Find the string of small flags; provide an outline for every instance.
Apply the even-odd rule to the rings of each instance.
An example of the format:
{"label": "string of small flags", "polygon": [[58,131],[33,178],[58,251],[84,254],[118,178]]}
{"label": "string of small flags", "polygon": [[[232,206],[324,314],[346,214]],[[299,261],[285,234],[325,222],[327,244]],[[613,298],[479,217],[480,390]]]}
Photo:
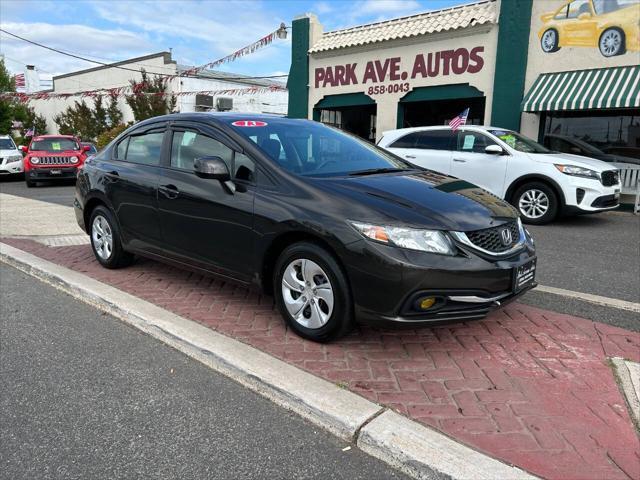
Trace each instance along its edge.
{"label": "string of small flags", "polygon": [[[129,86],[115,88],[87,91],[83,91],[71,93],[53,93],[44,91],[28,94],[17,92],[6,92],[0,93],[0,99],[5,100],[16,99],[24,103],[34,100],[42,100],[67,99],[72,97],[89,98],[95,98],[101,96],[113,98],[123,97],[130,94],[132,88]],[[218,96],[222,95],[233,96],[257,94],[269,92],[288,91],[284,86],[271,85],[273,86],[240,88],[213,90],[205,90],[174,92],[134,92],[135,95],[145,95],[161,97],[170,96],[174,96],[179,97],[184,96],[203,95]]]}

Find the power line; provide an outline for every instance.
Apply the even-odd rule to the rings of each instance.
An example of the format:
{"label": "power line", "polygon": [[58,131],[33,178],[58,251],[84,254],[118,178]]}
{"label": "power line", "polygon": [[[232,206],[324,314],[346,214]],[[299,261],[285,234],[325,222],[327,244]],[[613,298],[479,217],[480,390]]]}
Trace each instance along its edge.
{"label": "power line", "polygon": [[[4,33],[20,40],[45,49],[52,51],[56,53],[74,58],[91,63],[101,65],[106,67],[119,69],[138,73],[142,73],[143,70],[139,70],[89,59],[85,57],[57,49],[25,38],[1,28],[0,27],[0,32]],[[279,78],[288,77],[288,75],[271,75],[269,76],[254,76],[232,77],[225,77],[219,78],[216,80],[241,80],[264,79]],[[171,77],[179,77],[207,79],[213,79],[209,76],[199,75],[189,75],[171,74],[150,72],[151,74],[160,76]]]}

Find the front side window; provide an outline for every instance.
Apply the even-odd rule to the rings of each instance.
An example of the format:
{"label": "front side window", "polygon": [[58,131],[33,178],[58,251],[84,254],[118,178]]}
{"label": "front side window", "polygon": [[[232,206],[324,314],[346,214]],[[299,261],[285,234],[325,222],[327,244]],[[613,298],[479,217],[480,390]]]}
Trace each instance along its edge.
{"label": "front side window", "polygon": [[80,148],[77,142],[73,139],[61,137],[52,137],[48,138],[34,139],[28,149],[32,151],[42,151],[55,153],[56,152],[61,152],[75,150],[79,150]]}
{"label": "front side window", "polygon": [[478,132],[463,131],[459,131],[457,137],[457,150],[461,152],[480,153],[484,153],[487,146],[496,144],[495,142],[485,135]]}
{"label": "front side window", "polygon": [[232,165],[233,150],[219,141],[198,132],[188,131],[175,131],[173,135],[171,153],[171,167],[192,171],[194,168],[194,161],[198,158],[209,156],[219,156],[226,164],[231,172]]}
{"label": "front side window", "polygon": [[568,13],[567,18],[571,19],[578,18],[581,14],[586,13],[592,13],[591,11],[590,0],[575,0],[569,4]]}
{"label": "front side window", "polygon": [[563,20],[567,18],[567,14],[569,6],[567,5],[565,5],[558,11],[554,17],[554,19],[559,20]]}
{"label": "front side window", "polygon": [[356,175],[382,171],[413,170],[415,167],[393,155],[363,140],[336,129],[317,122],[279,118],[273,118],[259,126],[245,126],[245,121],[228,121],[229,126],[249,141],[254,141],[265,154],[286,170],[305,176],[327,176]]}
{"label": "front side window", "polygon": [[489,132],[504,142],[515,150],[528,153],[539,153],[543,154],[554,153],[533,140],[513,131],[496,129],[494,130],[489,130]]}
{"label": "front side window", "polygon": [[15,144],[11,138],[0,138],[0,150],[15,150],[16,148]]}
{"label": "front side window", "polygon": [[125,160],[130,162],[148,165],[159,165],[161,156],[162,145],[164,134],[163,130],[139,135],[133,135],[129,137],[126,151]]}

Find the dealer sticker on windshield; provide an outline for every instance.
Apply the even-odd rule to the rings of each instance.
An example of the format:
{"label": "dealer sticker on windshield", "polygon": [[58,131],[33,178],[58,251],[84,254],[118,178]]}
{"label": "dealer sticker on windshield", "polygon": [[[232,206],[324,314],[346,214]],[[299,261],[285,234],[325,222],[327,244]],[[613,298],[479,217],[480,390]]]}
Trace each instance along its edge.
{"label": "dealer sticker on windshield", "polygon": [[268,123],[262,121],[250,120],[241,120],[239,121],[234,121],[231,125],[238,127],[263,127],[268,125]]}

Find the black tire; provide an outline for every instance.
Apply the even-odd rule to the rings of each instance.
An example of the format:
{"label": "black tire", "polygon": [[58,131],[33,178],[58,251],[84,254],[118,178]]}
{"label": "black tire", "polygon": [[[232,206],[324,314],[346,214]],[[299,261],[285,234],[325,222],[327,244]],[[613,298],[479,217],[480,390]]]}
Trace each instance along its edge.
{"label": "black tire", "polygon": [[[274,271],[274,293],[276,304],[287,325],[301,337],[318,342],[327,342],[344,336],[353,328],[354,320],[352,296],[347,278],[334,256],[324,248],[317,244],[310,242],[300,242],[291,245],[282,252],[277,261]],[[287,268],[297,260],[310,260],[319,266],[326,275],[333,293],[333,307],[329,317],[325,324],[318,328],[308,328],[297,321],[288,311],[285,303],[282,280]],[[308,306],[302,310],[303,316],[307,311]],[[319,299],[318,307],[323,300]]]}
{"label": "black tire", "polygon": [[32,188],[36,187],[36,182],[31,180],[26,179],[28,180],[25,181],[26,183],[27,188]]}
{"label": "black tire", "polygon": [[555,29],[551,28],[546,30],[541,37],[540,41],[542,50],[546,53],[554,53],[560,50],[559,43],[559,32]]}
{"label": "black tire", "polygon": [[[554,190],[548,184],[541,182],[531,182],[523,185],[516,190],[511,200],[512,205],[517,209],[524,224],[542,225],[552,222],[558,214],[559,210],[559,202],[558,197]],[[538,203],[542,207],[546,206],[546,211],[541,216],[536,216],[535,213],[531,214],[532,209],[527,207],[529,200],[535,198],[543,198],[546,197],[547,201]],[[534,209],[533,212],[540,213],[540,209]],[[544,197],[540,197],[538,192],[542,193]]]}
{"label": "black tire", "polygon": [[[113,269],[121,268],[131,264],[133,260],[133,255],[124,250],[121,243],[121,237],[117,223],[113,214],[109,209],[100,205],[93,209],[90,216],[90,220],[87,226],[90,236],[92,249],[95,256],[99,263],[106,268]],[[105,257],[100,254],[97,247],[94,232],[94,221],[99,217],[106,222],[111,233],[112,243],[110,254]]]}
{"label": "black tire", "polygon": [[[623,31],[617,28],[608,28],[603,32],[599,38],[598,43],[599,50],[602,55],[607,58],[612,57],[618,56],[626,53],[626,39],[625,35]],[[606,50],[603,41],[607,36],[613,34],[618,35],[619,41],[620,42],[617,47],[612,50]]]}

